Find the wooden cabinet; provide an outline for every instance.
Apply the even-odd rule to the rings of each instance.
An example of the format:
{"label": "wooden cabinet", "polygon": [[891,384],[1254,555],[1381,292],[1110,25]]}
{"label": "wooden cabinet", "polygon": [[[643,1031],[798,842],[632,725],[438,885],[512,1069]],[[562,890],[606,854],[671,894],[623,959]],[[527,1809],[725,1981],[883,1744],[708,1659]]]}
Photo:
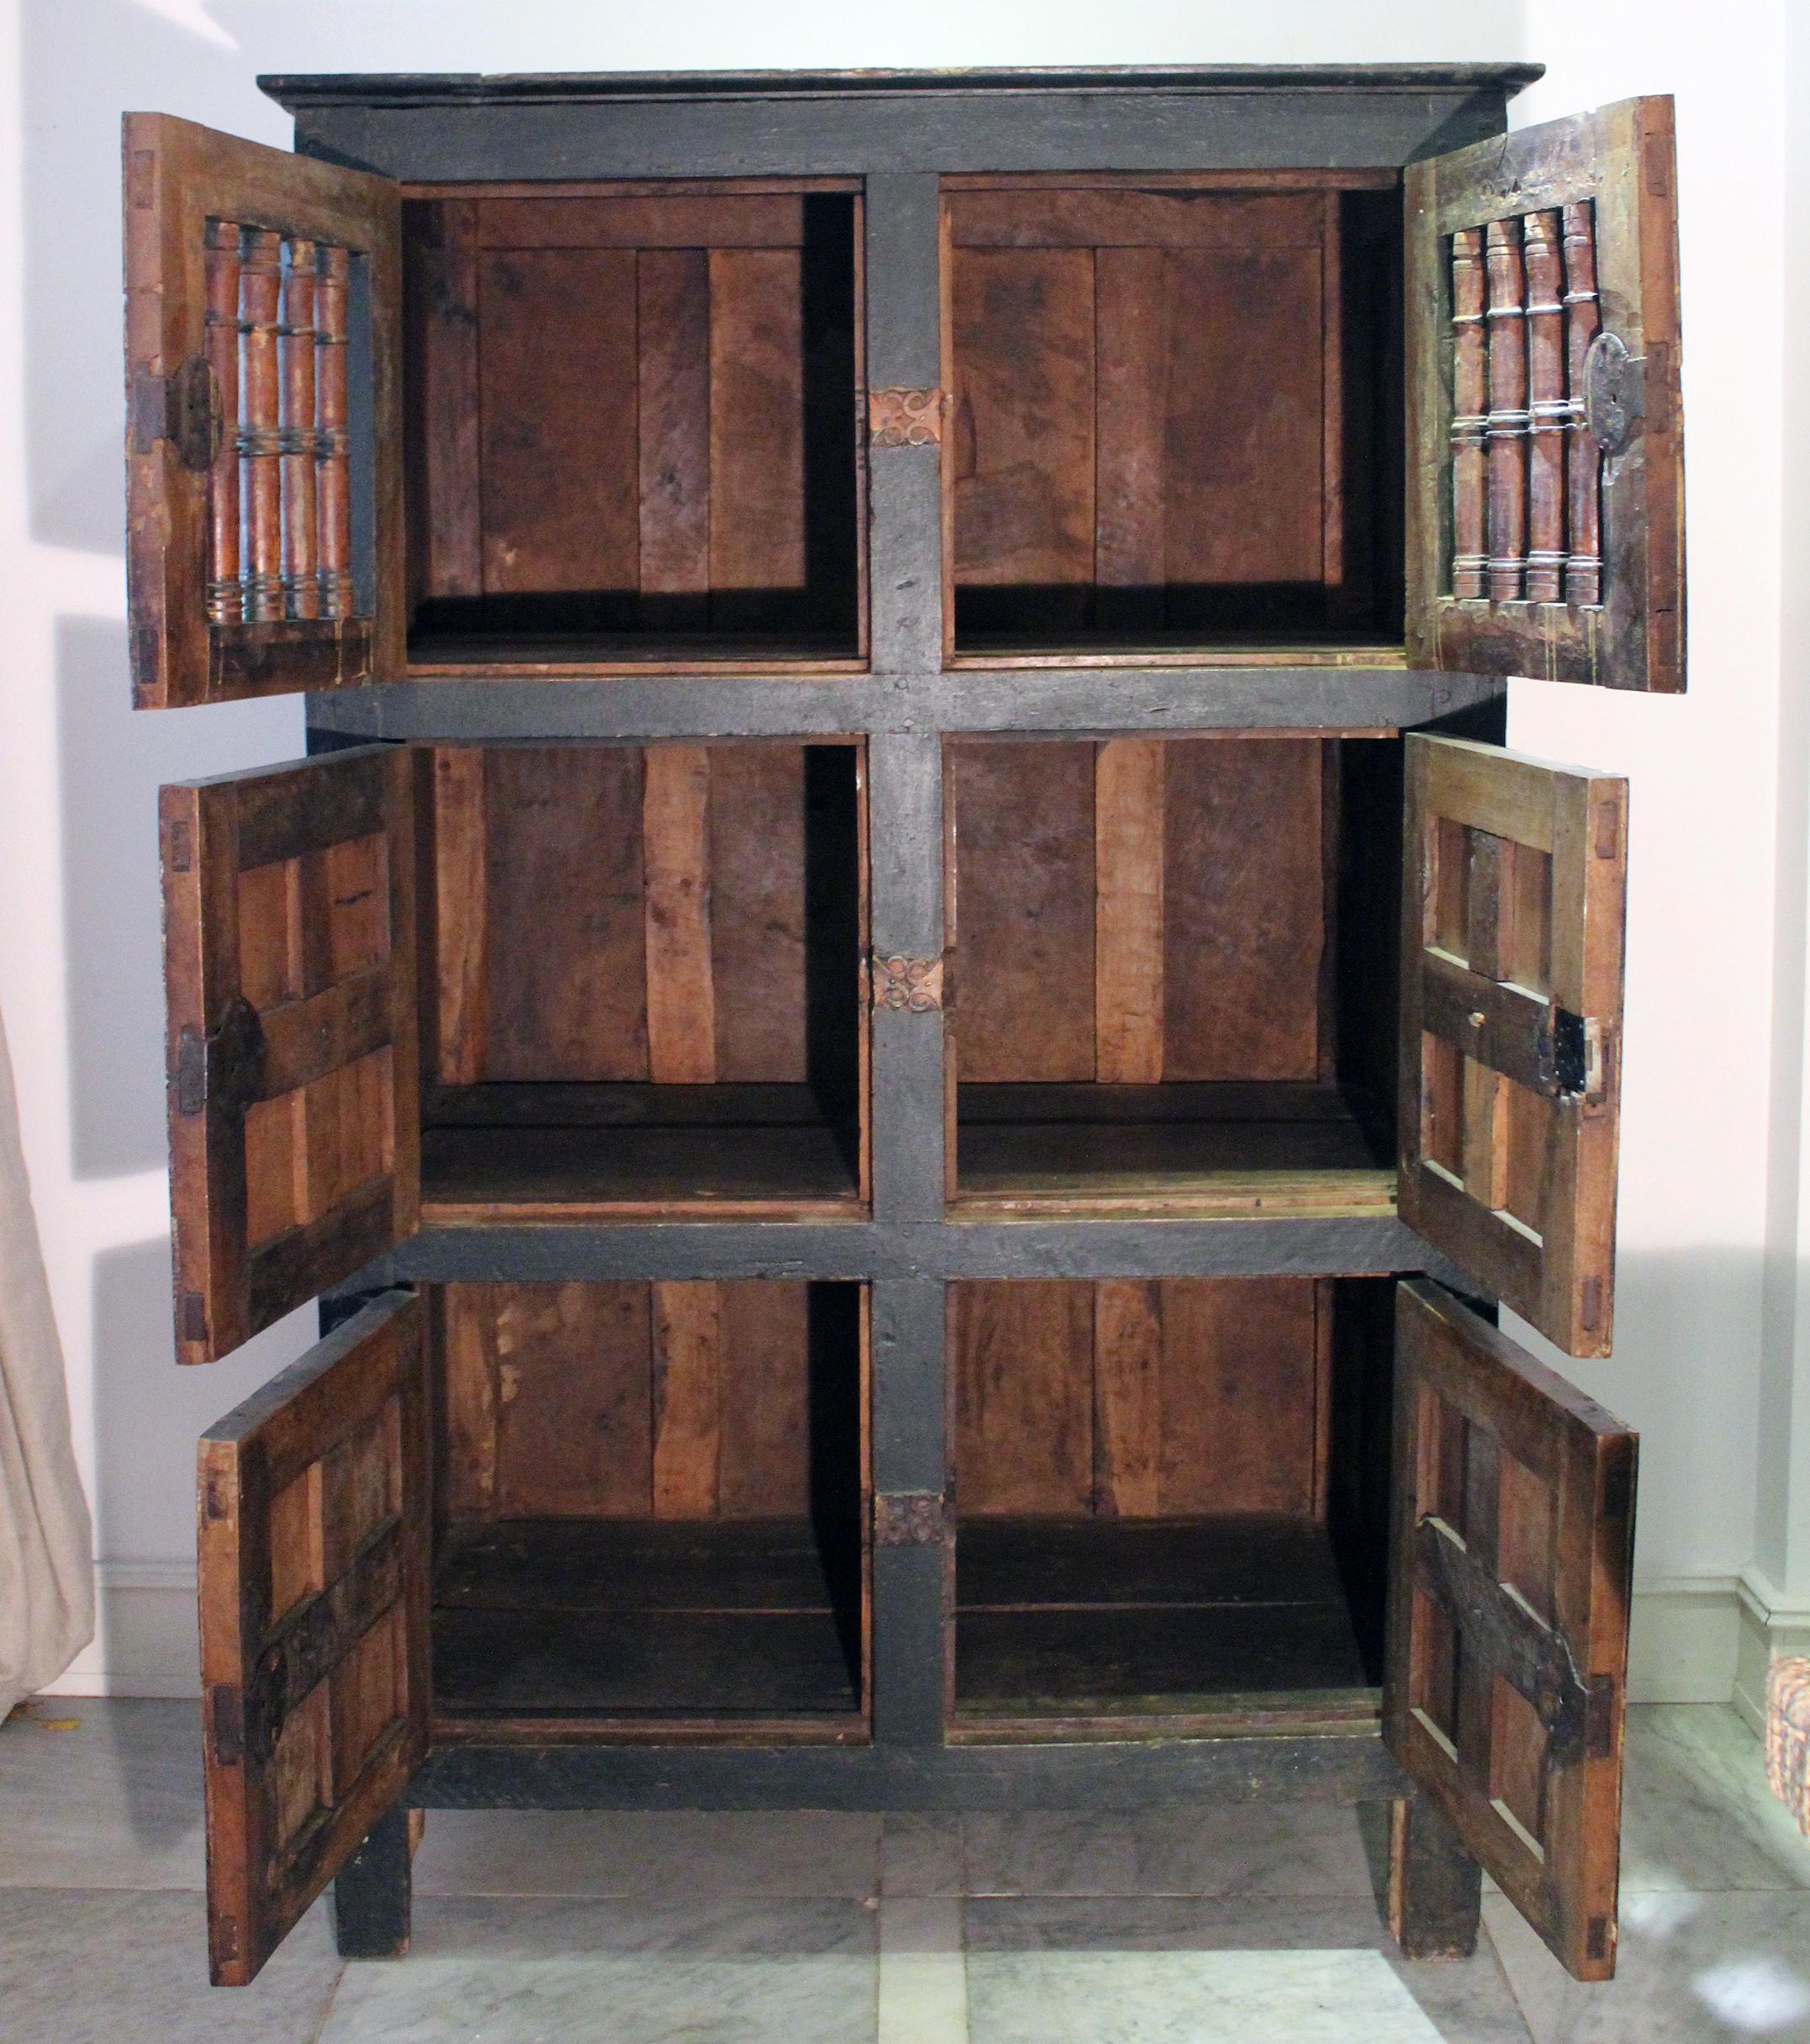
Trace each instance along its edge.
{"label": "wooden cabinet", "polygon": [[1611,1350],[1627,786],[1501,749],[1507,673],[1654,690],[1682,687],[1681,452],[1670,104],[1649,99],[1501,137],[1512,67],[1394,71],[270,81],[299,124],[293,157],[148,114],[125,129],[134,682],[146,707],[305,691],[310,757],[163,793],[177,1349],[204,1363],[319,1297],[324,1341],[203,1441],[200,1529],[213,1966],[242,1982],[335,1876],[345,1949],[380,1952],[406,1939],[409,1809],[476,1805],[981,1808],[1269,1794],[1393,1803],[1392,1920],[1411,1953],[1473,1938],[1482,1866],[1578,1974],[1612,1971],[1634,1439],[1492,1324],[1501,1303],[1575,1356]]}

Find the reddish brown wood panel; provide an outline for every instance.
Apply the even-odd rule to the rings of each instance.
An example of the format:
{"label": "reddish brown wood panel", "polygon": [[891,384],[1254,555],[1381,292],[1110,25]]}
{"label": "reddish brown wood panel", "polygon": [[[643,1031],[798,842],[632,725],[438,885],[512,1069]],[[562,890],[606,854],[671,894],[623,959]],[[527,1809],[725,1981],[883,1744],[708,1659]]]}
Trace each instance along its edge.
{"label": "reddish brown wood panel", "polygon": [[759,630],[785,612],[777,596],[802,589],[805,582],[804,330],[801,257],[793,251],[712,248],[709,259],[710,359],[710,503],[709,536],[713,626],[728,630]]}
{"label": "reddish brown wood panel", "polygon": [[246,1984],[406,1786],[425,1754],[427,1727],[430,1469],[421,1308],[414,1299],[393,1295],[367,1307],[210,1430],[198,1447],[198,1561],[210,1964],[215,1984]]}
{"label": "reddish brown wood panel", "polygon": [[810,1508],[810,1288],[801,1281],[749,1281],[716,1284],[598,1283],[463,1285],[445,1286],[437,1366],[444,1514],[455,1522],[535,1518],[745,1518],[803,1517]]}
{"label": "reddish brown wood panel", "polygon": [[1320,1455],[1330,1394],[1321,1287],[1311,1279],[1014,1281],[956,1284],[952,1313],[958,1496],[963,1513],[999,1515],[1183,1517],[1265,1513],[1311,1519],[1322,1514]]}
{"label": "reddish brown wood panel", "polygon": [[1634,1434],[1436,1286],[1417,1281],[1397,1291],[1394,1518],[1385,1730],[1403,1769],[1439,1807],[1470,1851],[1570,1971],[1583,1979],[1605,1979],[1614,1973],[1622,1760],[1636,1451]]}
{"label": "reddish brown wood panel", "polygon": [[1585,770],[1554,768],[1495,747],[1414,735],[1406,742],[1398,1204],[1404,1219],[1571,1355],[1607,1355],[1612,1347],[1627,825],[1627,783]]}
{"label": "reddish brown wood panel", "polygon": [[803,1082],[806,1078],[807,902],[805,749],[793,745],[741,745],[710,747],[710,964],[715,981],[715,1074],[722,1081]]}
{"label": "reddish brown wood panel", "polygon": [[644,754],[642,819],[648,1076],[657,1082],[707,1084],[716,1079],[715,990],[711,954],[713,872],[710,857],[711,763],[709,749],[694,744],[650,747]]}
{"label": "reddish brown wood panel", "polygon": [[968,1081],[1091,1080],[1095,1075],[1094,980],[1095,972],[1094,802],[1095,747],[1084,742],[956,742],[949,750],[950,798],[953,806],[958,941],[956,1037],[958,1075]]}
{"label": "reddish brown wood panel", "polygon": [[1315,1080],[1322,1056],[1319,985],[1328,909],[1324,861],[1322,745],[1316,740],[1227,741],[1191,739],[1166,741],[1164,1076],[1171,1080]]}
{"label": "reddish brown wood panel", "polygon": [[1092,583],[1095,547],[1095,285],[1091,250],[956,250],[950,284],[956,381],[952,441],[955,573],[958,582],[1047,588]]}
{"label": "reddish brown wood panel", "polygon": [[414,1232],[420,1205],[413,763],[404,748],[374,746],[274,769],[164,788],[159,798],[164,879],[168,1101],[178,1355],[185,1361],[214,1360]]}
{"label": "reddish brown wood panel", "polygon": [[1321,251],[1316,246],[1287,251],[1185,251],[1169,256],[1166,277],[1169,338],[1165,453],[1165,581],[1171,585],[1171,621],[1211,621],[1215,613],[1204,596],[1179,610],[1183,591],[1235,584],[1273,590],[1322,580],[1324,529],[1323,345]]}
{"label": "reddish brown wood panel", "polygon": [[409,494],[410,597],[476,597],[483,589],[480,445],[479,318],[478,238],[478,201],[410,202],[404,209],[406,396],[409,415]]}
{"label": "reddish brown wood panel", "polygon": [[[658,621],[668,629],[700,629],[708,624],[710,573],[710,289],[709,255],[701,247],[668,251],[644,250],[637,258],[639,378],[639,585],[645,597],[657,598]],[[643,616],[652,621],[654,607],[643,605]]]}
{"label": "reddish brown wood panel", "polygon": [[484,1075],[490,1080],[631,1080],[648,1078],[641,762],[638,747],[498,747],[486,752],[486,980],[488,1027]]}
{"label": "reddish brown wood panel", "polygon": [[954,1452],[960,1508],[965,1514],[1083,1514],[1090,1510],[1094,1490],[1092,1366],[1093,1306],[1091,1286],[1063,1281],[1011,1281],[959,1283],[952,1287]]}
{"label": "reddish brown wood panel", "polygon": [[[390,181],[257,145],[164,115],[129,114],[124,128],[128,517],[135,702],[155,708],[387,679],[400,668],[403,614],[402,473],[398,425],[400,325],[399,195]],[[336,283],[338,251],[364,265],[372,381],[371,451],[376,489],[368,508],[376,570],[356,616],[344,615],[338,518],[342,499],[335,394],[341,350],[332,336],[346,297]],[[240,375],[224,375],[227,328],[241,327]],[[319,287],[324,250],[330,280],[324,300]],[[243,529],[245,547],[230,544],[229,528]],[[319,523],[323,474],[329,520]],[[292,318],[282,313],[287,269]],[[324,314],[330,341],[316,345]]]}
{"label": "reddish brown wood panel", "polygon": [[[1528,129],[1408,166],[1406,181],[1408,488],[1408,652],[1413,664],[1673,692],[1685,686],[1683,467],[1674,117],[1670,98],[1648,97]],[[1479,593],[1468,540],[1475,487],[1471,447],[1475,357],[1452,316],[1466,316],[1476,280],[1467,266],[1480,235],[1489,274],[1488,596]],[[1552,241],[1557,222],[1565,274],[1562,395]],[[1538,557],[1529,584],[1528,520],[1531,484]],[[1557,472],[1561,425],[1566,439],[1563,504]],[[1604,403],[1617,379],[1628,402]],[[1538,291],[1531,321],[1525,314],[1530,285]]]}
{"label": "reddish brown wood panel", "polygon": [[485,251],[478,256],[483,587],[487,594],[521,594],[570,592],[633,592],[638,584],[640,537],[636,259],[631,251],[568,250]]}

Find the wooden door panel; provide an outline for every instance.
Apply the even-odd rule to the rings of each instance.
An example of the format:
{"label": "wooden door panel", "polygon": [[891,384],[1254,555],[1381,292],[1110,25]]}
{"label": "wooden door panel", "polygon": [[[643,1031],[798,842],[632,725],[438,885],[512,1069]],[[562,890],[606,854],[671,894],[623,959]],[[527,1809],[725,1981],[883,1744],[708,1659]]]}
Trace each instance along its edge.
{"label": "wooden door panel", "polygon": [[1406,741],[1400,1120],[1400,1212],[1412,1226],[1570,1355],[1605,1355],[1612,1348],[1627,823],[1627,783],[1615,777],[1533,761],[1496,747],[1413,734]]}
{"label": "wooden door panel", "polygon": [[1385,1727],[1389,1745],[1411,1779],[1438,1804],[1471,1852],[1570,1971],[1582,1979],[1609,1978],[1614,1969],[1622,1762],[1637,1436],[1431,1281],[1412,1281],[1397,1290],[1393,1524]]}
{"label": "wooden door panel", "polygon": [[1409,166],[1406,176],[1409,651],[1412,664],[1461,671],[1517,673],[1644,690],[1681,691],[1686,684],[1682,421],[1673,105],[1669,98],[1646,98],[1525,129]]}
{"label": "wooden door panel", "polygon": [[419,1210],[419,1108],[412,760],[407,748],[377,746],[161,790],[167,1011],[166,1048],[178,1357],[184,1361],[213,1360],[414,1232]]}
{"label": "wooden door panel", "polygon": [[215,1985],[246,1984],[405,1787],[425,1753],[429,1708],[430,1456],[421,1310],[414,1297],[396,1292],[372,1303],[210,1430],[198,1447],[198,1546],[211,1971]]}
{"label": "wooden door panel", "polygon": [[266,148],[166,116],[130,114],[124,121],[128,536],[135,700],[140,707],[170,706],[367,682],[400,668],[401,473],[398,425],[400,195],[391,181]]}

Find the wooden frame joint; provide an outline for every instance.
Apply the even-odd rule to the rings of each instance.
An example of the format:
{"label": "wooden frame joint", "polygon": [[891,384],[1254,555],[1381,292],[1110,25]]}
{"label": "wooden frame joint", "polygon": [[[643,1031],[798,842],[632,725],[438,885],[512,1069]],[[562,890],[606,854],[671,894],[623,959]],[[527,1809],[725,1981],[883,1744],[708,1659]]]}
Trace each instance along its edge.
{"label": "wooden frame joint", "polygon": [[921,389],[892,388],[869,391],[867,401],[870,443],[876,448],[941,445],[943,415],[946,409],[945,393],[939,388]]}
{"label": "wooden frame joint", "polygon": [[944,969],[942,959],[910,959],[900,954],[884,956],[875,954],[873,963],[873,1003],[875,1009],[915,1012],[939,1012],[943,1007]]}

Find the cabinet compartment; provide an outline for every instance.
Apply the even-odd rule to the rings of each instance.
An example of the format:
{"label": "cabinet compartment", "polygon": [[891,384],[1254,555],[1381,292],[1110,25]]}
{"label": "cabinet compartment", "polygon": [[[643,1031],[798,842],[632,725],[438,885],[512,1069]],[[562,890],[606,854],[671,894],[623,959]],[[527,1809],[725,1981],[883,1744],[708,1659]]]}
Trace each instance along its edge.
{"label": "cabinet compartment", "polygon": [[404,202],[404,440],[409,479],[409,658],[416,667],[858,660],[862,650],[858,253],[861,203],[854,187],[772,184],[471,188]]}
{"label": "cabinet compartment", "polygon": [[1388,1499],[1390,1280],[1256,1279],[963,1282],[950,1288],[952,1444],[958,1505],[954,1678],[956,1720],[974,1728],[1092,1719],[1289,1714],[1309,1719],[1373,1719],[1381,1671]]}
{"label": "cabinet compartment", "polygon": [[799,1720],[819,1736],[858,1736],[866,1692],[865,1341],[858,1286],[752,1281],[729,1282],[450,1285],[435,1294],[434,1357],[437,1500],[432,1624],[435,1709],[441,1723],[473,1721],[492,1739],[519,1719],[538,1739],[556,1722],[667,1724]]}
{"label": "cabinet compartment", "polygon": [[423,1207],[430,1217],[599,1208],[654,1216],[686,1211],[833,1213],[858,1206],[862,1196],[862,1021],[858,1004],[863,864],[859,749],[849,744],[749,743],[641,747],[590,744],[437,748],[431,756],[432,936],[425,982]]}
{"label": "cabinet compartment", "polygon": [[947,758],[954,957],[955,1201],[963,1212],[1225,1212],[1387,1210],[1392,1204],[1402,764],[1396,741],[1235,737],[951,742]]}
{"label": "cabinet compartment", "polygon": [[968,180],[947,191],[950,513],[955,652],[984,658],[1400,644],[1402,626],[1400,192],[1396,174],[1300,172],[1240,186],[1234,178]]}

